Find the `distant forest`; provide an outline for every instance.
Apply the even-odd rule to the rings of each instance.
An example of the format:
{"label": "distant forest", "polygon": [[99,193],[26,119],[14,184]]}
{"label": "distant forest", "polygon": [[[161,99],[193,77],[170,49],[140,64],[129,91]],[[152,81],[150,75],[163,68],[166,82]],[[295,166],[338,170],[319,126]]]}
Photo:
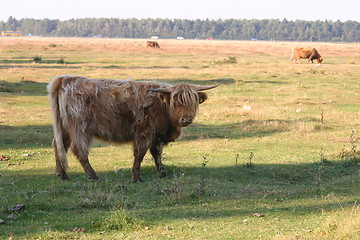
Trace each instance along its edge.
{"label": "distant forest", "polygon": [[224,20],[209,20],[161,19],[143,19],[91,18],[64,20],[38,19],[24,19],[18,20],[10,16],[6,22],[0,20],[0,30],[15,31],[20,31],[25,35],[60,37],[90,37],[99,36],[111,38],[148,38],[152,36],[157,36],[164,39],[182,37],[186,39],[204,39],[208,38],[230,40],[249,40],[253,39],[263,40],[286,41],[318,41],[335,42],[339,41],[350,42],[360,42],[360,23],[355,21],[307,21],[299,20],[293,21],[273,19],[261,20],[230,19]]}

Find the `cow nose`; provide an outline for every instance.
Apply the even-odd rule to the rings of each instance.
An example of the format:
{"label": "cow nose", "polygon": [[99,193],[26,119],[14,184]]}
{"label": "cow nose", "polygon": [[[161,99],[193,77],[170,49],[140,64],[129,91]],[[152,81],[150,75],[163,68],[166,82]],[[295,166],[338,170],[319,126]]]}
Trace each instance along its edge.
{"label": "cow nose", "polygon": [[180,122],[182,126],[187,126],[191,124],[193,120],[192,117],[181,117]]}

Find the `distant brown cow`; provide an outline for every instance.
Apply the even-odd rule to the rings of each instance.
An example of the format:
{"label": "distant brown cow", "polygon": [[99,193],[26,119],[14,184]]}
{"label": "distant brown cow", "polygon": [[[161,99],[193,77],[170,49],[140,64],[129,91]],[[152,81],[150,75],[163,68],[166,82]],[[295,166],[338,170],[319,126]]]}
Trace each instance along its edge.
{"label": "distant brown cow", "polygon": [[313,60],[316,59],[319,64],[322,63],[323,59],[315,48],[311,48],[295,47],[294,49],[293,47],[292,54],[290,60],[291,62],[294,58],[294,62],[297,63],[301,63],[300,59],[308,59],[307,63],[309,63],[311,61],[313,64]]}
{"label": "distant brown cow", "polygon": [[207,98],[207,93],[201,92],[215,87],[219,85],[201,86],[186,84],[173,85],[157,82],[135,81],[101,79],[97,80],[78,76],[58,76],[49,83],[48,90],[53,118],[54,132],[53,144],[55,153],[56,165],[56,172],[63,180],[68,179],[66,171],[68,165],[66,155],[69,148],[71,149],[80,162],[86,174],[89,179],[97,180],[98,176],[89,163],[88,157],[91,141],[93,137],[107,141],[120,143],[133,142],[134,160],[132,171],[132,180],[140,183],[140,166],[144,156],[149,149],[154,159],[159,178],[166,176],[162,158],[163,146],[178,138],[182,129],[192,123],[197,113],[199,104],[204,102]]}
{"label": "distant brown cow", "polygon": [[147,47],[158,48],[160,48],[160,44],[159,46],[158,42],[154,41],[147,41]]}

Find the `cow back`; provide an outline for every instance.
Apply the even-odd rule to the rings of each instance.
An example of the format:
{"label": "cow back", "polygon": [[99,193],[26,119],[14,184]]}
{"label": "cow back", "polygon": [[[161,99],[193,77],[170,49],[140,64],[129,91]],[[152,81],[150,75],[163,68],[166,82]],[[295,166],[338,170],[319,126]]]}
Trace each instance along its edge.
{"label": "cow back", "polygon": [[158,119],[166,113],[162,106],[162,102],[155,92],[148,91],[152,88],[156,88],[161,87],[161,84],[118,80],[95,80],[82,77],[72,76],[63,76],[61,79],[61,84],[58,91],[60,114],[64,127],[77,131],[81,131],[86,134],[111,142],[121,142],[132,141],[134,137],[134,127],[137,121],[150,111],[154,111],[153,115],[157,115]]}

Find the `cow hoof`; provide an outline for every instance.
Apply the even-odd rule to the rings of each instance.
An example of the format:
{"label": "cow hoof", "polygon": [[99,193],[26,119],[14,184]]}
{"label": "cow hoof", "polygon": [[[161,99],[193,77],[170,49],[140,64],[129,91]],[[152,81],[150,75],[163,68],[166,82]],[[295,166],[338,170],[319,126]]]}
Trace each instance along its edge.
{"label": "cow hoof", "polygon": [[92,182],[96,182],[101,181],[100,178],[95,178],[97,179],[87,179]]}
{"label": "cow hoof", "polygon": [[140,183],[144,181],[140,178],[137,179],[133,179],[133,181],[132,179],[133,183]]}
{"label": "cow hoof", "polygon": [[55,175],[60,177],[61,180],[69,180],[69,178],[65,172],[63,171],[57,171],[56,170]]}
{"label": "cow hoof", "polygon": [[93,177],[88,177],[88,180],[91,181],[100,181],[99,177],[97,176]]}
{"label": "cow hoof", "polygon": [[163,178],[167,176],[167,175],[166,171],[162,170],[164,171],[160,171],[158,174],[159,178]]}
{"label": "cow hoof", "polygon": [[69,180],[68,176],[66,175],[68,174],[60,174],[56,173],[56,175],[60,177],[61,180],[66,181],[64,180]]}

